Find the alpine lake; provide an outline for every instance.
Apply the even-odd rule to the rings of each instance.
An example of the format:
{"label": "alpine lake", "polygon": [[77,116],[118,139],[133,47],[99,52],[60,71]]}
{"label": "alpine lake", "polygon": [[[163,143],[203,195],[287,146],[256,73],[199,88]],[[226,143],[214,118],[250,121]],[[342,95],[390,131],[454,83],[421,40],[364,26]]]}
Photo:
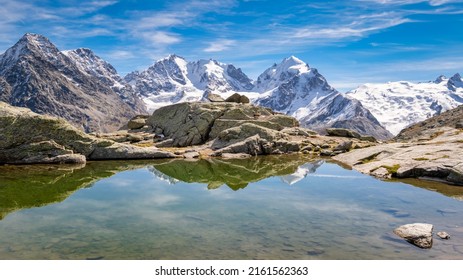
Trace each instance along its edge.
{"label": "alpine lake", "polygon": [[[346,168],[324,159],[289,155],[285,156],[264,156],[245,159],[169,160],[88,162],[85,166],[62,165],[0,166],[0,259],[150,259],[341,259],[463,259],[463,187],[416,180],[382,181]],[[395,235],[392,230],[401,225],[416,222],[434,224],[434,240],[432,249],[420,249]],[[439,231],[447,231],[452,237],[448,240],[441,240],[435,234]]]}

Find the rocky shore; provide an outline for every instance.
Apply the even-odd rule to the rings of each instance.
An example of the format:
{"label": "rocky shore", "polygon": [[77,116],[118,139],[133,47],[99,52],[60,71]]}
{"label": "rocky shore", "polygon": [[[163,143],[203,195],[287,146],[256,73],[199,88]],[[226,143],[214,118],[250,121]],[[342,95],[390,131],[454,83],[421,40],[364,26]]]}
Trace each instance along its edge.
{"label": "rocky shore", "polygon": [[[415,178],[437,180],[463,186],[463,133],[459,116],[461,108],[453,112],[445,113],[436,120],[430,119],[424,124],[418,124],[403,131],[395,140],[388,143],[378,143],[375,138],[358,134],[350,130],[334,128],[327,130],[327,135],[320,135],[311,130],[299,127],[299,123],[295,118],[275,112],[267,108],[244,103],[239,98],[234,102],[205,102],[179,103],[158,109],[151,116],[139,115],[133,118],[119,131],[111,133],[89,135],[75,128],[63,119],[35,114],[27,109],[14,107],[0,102],[0,164],[62,163],[83,163],[88,160],[176,158],[205,158],[210,157],[239,158],[260,155],[302,153],[317,157],[321,156],[330,157],[363,173],[382,178]],[[452,120],[451,124],[443,123],[442,118]]]}
{"label": "rocky shore", "polygon": [[349,153],[335,156],[334,159],[350,166],[354,169],[366,174],[372,175],[376,177],[388,179],[393,177],[398,178],[416,178],[430,180],[436,180],[457,185],[463,185],[463,126],[461,122],[463,115],[463,105],[420,123],[416,124],[405,129],[395,138],[395,142],[388,143],[353,151]]}

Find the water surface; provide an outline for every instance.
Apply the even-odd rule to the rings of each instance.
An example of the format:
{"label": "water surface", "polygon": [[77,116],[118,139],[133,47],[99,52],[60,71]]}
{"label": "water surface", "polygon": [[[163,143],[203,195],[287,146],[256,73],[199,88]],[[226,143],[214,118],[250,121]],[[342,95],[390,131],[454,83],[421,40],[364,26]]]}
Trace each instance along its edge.
{"label": "water surface", "polygon": [[[300,157],[281,156],[234,160],[201,160],[197,161],[169,160],[119,162],[91,162],[84,166],[0,166],[0,259],[463,259],[463,202],[459,200],[463,195],[463,188],[427,182],[419,187],[411,185],[421,181],[395,182],[384,182],[323,160]],[[395,236],[391,231],[397,226],[416,222],[434,223],[435,231],[446,231],[453,237],[449,240],[441,240],[435,237],[432,249],[427,250],[419,249]]]}

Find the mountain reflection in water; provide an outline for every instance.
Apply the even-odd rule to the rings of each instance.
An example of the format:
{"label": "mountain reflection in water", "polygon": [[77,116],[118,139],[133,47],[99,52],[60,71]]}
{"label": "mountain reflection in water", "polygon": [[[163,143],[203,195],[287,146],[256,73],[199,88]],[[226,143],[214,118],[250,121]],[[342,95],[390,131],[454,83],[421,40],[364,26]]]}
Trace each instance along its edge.
{"label": "mountain reflection in water", "polygon": [[309,173],[313,172],[324,162],[320,160],[314,160],[306,157],[294,156],[269,156],[249,159],[235,159],[227,160],[213,159],[188,161],[179,159],[175,160],[133,161],[111,161],[89,162],[85,165],[26,165],[16,166],[12,165],[0,166],[0,221],[10,213],[18,210],[44,206],[49,204],[61,202],[79,189],[92,187],[95,182],[123,171],[143,168],[147,168],[160,179],[174,183],[179,181],[206,183],[209,189],[215,189],[225,184],[235,191],[245,187],[251,182],[256,182],[272,176],[280,176],[284,182],[291,184],[300,180]]}
{"label": "mountain reflection in water", "polygon": [[279,176],[282,181],[290,185],[295,183],[307,176],[307,174],[315,172],[317,168],[323,164],[323,160],[315,160],[302,157],[295,157],[267,156],[248,159],[231,159],[227,160],[214,158],[205,160],[205,159],[191,161],[187,161],[182,159],[175,159],[153,164],[149,169],[160,179],[168,180],[169,182],[174,183],[181,181],[189,183],[203,183],[207,184],[208,189],[215,189],[225,184],[234,191],[245,188],[250,183],[257,182],[269,177],[275,176]]}
{"label": "mountain reflection in water", "polygon": [[[79,189],[92,187],[95,182],[123,171],[147,168],[159,179],[174,184],[180,181],[188,183],[206,183],[208,189],[216,189],[224,185],[235,191],[247,187],[249,183],[260,181],[270,177],[278,176],[284,184],[292,185],[301,180],[309,174],[314,173],[323,164],[324,160],[297,155],[281,155],[279,156],[264,156],[242,159],[223,159],[215,158],[194,160],[174,159],[166,159],[146,161],[111,161],[89,162],[85,165],[44,165],[0,166],[0,220],[4,219],[9,213],[23,209],[43,206],[64,201],[68,197]],[[403,182],[422,188],[438,192],[450,197],[461,200],[463,196],[463,188],[439,183],[408,179]]]}
{"label": "mountain reflection in water", "polygon": [[[0,259],[390,259],[463,259],[462,203],[444,196],[461,197],[463,188],[434,183],[422,186],[430,191],[395,182],[384,182],[320,159],[294,155],[225,160],[216,158],[192,160],[171,159],[144,161],[126,161],[88,162],[86,166],[53,165],[41,166],[0,166]],[[415,222],[427,222],[434,225],[436,231],[446,231],[453,237],[447,241],[435,239],[431,250],[420,251],[393,234],[393,229],[400,225]]]}

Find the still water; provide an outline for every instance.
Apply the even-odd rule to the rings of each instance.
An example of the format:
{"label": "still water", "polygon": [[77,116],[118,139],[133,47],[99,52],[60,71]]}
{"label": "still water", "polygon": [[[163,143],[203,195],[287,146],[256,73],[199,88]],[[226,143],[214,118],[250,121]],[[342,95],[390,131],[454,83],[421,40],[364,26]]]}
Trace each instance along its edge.
{"label": "still water", "polygon": [[[323,160],[300,157],[282,156],[235,160],[222,160],[218,159],[193,161],[171,160],[115,162],[91,162],[84,166],[0,166],[0,259],[463,259],[463,188],[411,180],[406,182],[384,182]],[[417,248],[392,234],[394,228],[403,224],[416,222],[433,223],[435,231],[447,231],[451,236],[451,240],[441,240],[435,236],[433,247],[427,250]]]}

